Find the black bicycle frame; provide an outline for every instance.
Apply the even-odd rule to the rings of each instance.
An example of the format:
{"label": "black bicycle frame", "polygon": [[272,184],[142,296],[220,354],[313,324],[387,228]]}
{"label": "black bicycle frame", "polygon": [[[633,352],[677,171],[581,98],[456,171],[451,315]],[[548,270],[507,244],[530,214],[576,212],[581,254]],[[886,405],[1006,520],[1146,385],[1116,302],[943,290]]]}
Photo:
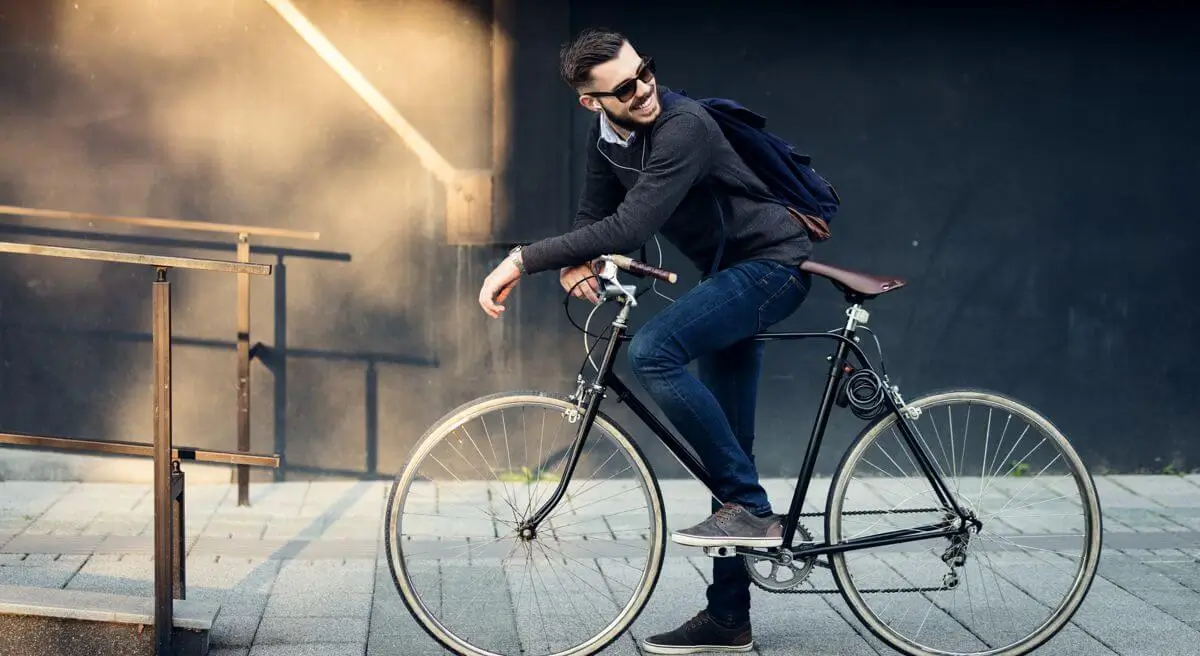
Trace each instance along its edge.
{"label": "black bicycle frame", "polygon": [[[711,476],[703,464],[685,445],[630,389],[612,370],[620,344],[631,339],[623,320],[619,318],[613,323],[613,332],[595,378],[590,387],[591,394],[585,406],[577,437],[567,458],[566,468],[552,496],[521,527],[534,530],[561,500],[569,483],[606,390],[610,390],[638,416],[685,468],[717,498]],[[813,426],[787,516],[783,524],[783,549],[792,549],[795,532],[840,382],[847,371],[847,357],[851,351],[859,362],[860,368],[873,370],[867,358],[854,339],[855,329],[849,324],[837,332],[765,332],[753,336],[758,341],[789,341],[816,338],[831,339],[837,341],[837,349],[831,357],[825,388]],[[808,546],[801,549],[806,556],[888,545],[961,533],[966,528],[948,529],[946,523],[886,532],[845,541],[835,545]],[[919,445],[909,419],[889,394],[883,394],[889,410],[897,414],[903,437],[942,505],[962,517],[962,511],[926,452]]]}

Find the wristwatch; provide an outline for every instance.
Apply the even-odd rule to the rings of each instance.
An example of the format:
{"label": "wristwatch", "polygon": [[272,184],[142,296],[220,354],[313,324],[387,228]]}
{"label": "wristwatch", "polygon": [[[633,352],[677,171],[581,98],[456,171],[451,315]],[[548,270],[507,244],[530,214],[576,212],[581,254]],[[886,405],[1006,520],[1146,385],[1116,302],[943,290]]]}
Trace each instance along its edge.
{"label": "wristwatch", "polygon": [[526,274],[526,270],[522,258],[519,257],[523,247],[522,245],[518,245],[509,251],[508,256],[512,261],[522,275]]}

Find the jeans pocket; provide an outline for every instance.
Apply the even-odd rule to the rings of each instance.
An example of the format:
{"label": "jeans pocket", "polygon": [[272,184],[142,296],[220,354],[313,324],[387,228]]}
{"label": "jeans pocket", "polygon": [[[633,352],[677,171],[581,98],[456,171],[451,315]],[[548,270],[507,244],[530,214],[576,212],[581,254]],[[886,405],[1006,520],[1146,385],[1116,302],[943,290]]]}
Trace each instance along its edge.
{"label": "jeans pocket", "polygon": [[763,291],[768,293],[764,301],[758,306],[757,315],[758,323],[757,330],[761,331],[786,318],[794,312],[806,295],[806,291],[802,283],[798,283],[795,279],[795,274],[782,267],[779,272],[769,277],[766,281],[769,285],[763,285]]}

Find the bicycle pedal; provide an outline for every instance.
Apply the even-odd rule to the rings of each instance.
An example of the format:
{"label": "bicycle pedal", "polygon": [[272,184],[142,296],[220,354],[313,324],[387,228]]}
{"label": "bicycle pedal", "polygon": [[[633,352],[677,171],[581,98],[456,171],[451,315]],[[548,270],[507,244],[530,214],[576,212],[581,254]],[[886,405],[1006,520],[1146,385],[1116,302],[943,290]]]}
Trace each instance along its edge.
{"label": "bicycle pedal", "polygon": [[723,558],[736,557],[737,555],[736,547],[726,546],[707,546],[702,548],[706,556],[717,558]]}

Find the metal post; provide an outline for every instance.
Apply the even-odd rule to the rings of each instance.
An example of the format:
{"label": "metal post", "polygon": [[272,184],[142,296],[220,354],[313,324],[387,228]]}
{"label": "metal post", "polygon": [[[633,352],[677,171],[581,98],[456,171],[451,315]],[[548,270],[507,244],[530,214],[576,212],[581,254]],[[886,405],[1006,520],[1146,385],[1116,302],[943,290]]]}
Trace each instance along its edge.
{"label": "metal post", "polygon": [[[249,274],[239,273],[237,277],[237,448],[238,452],[250,452],[250,344],[249,340],[250,326],[250,285]],[[249,467],[245,465],[237,465],[238,506],[249,506]],[[249,235],[241,232],[238,236],[237,251],[238,262],[250,263]]]}
{"label": "metal post", "polygon": [[154,369],[154,489],[155,529],[154,534],[155,562],[155,633],[156,655],[165,656],[171,653],[173,625],[172,571],[173,567],[171,469],[172,465],[171,402],[171,291],[166,275],[168,269],[159,266],[153,287],[152,310],[152,345]]}
{"label": "metal post", "polygon": [[185,474],[181,469],[179,460],[173,460],[172,465],[172,507],[173,579],[172,583],[173,597],[177,599],[186,599],[186,547],[185,516]]}

